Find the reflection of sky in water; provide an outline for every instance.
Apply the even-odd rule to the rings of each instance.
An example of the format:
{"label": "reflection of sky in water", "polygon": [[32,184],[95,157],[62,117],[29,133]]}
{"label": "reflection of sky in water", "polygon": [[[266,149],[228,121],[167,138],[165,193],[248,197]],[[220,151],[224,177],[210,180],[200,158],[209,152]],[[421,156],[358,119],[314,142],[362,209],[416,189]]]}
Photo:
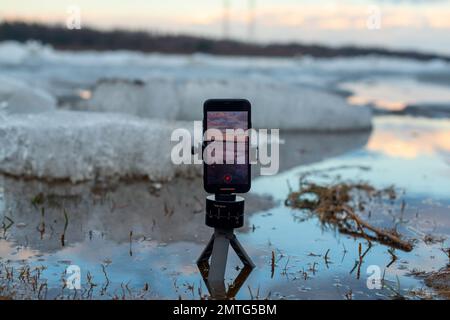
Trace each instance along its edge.
{"label": "reflection of sky in water", "polygon": [[350,104],[373,104],[380,108],[392,110],[400,110],[410,104],[439,104],[448,105],[450,102],[450,89],[448,84],[437,84],[422,82],[410,77],[402,79],[398,77],[391,78],[385,76],[381,78],[366,79],[361,81],[344,83],[339,85],[340,88],[353,92],[353,94],[349,99]]}
{"label": "reflection of sky in water", "polygon": [[[315,164],[298,167],[273,177],[261,178],[254,182],[252,186],[253,192],[261,193],[268,192],[283,200],[288,190],[287,180],[296,187],[300,172],[343,166],[356,167],[338,171],[343,179],[359,179],[368,181],[379,187],[386,187],[393,184],[401,188],[405,188],[409,195],[416,194],[421,196],[447,199],[450,188],[450,167],[449,163],[450,141],[450,120],[412,120],[407,121],[403,118],[375,118],[375,130],[364,150],[358,150],[340,157],[325,160]],[[370,167],[369,171],[361,171],[357,167],[364,166]]]}
{"label": "reflection of sky in water", "polygon": [[[351,272],[358,258],[358,246],[361,242],[363,252],[368,244],[363,240],[340,235],[332,230],[323,230],[315,218],[300,223],[298,211],[286,208],[281,201],[275,208],[248,216],[250,231],[238,232],[238,236],[257,266],[236,297],[242,299],[251,298],[248,285],[254,296],[259,289],[261,299],[270,294],[270,298],[331,299],[342,299],[351,288],[355,298],[378,298],[390,294],[387,290],[367,290],[366,283],[368,265],[378,265],[383,272],[386,268],[386,278],[395,288],[398,275],[402,291],[423,286],[419,279],[406,275],[413,269],[428,271],[436,270],[445,265],[448,260],[440,249],[440,245],[426,245],[420,240],[412,252],[408,253],[395,250],[398,260],[388,268],[391,258],[386,247],[375,243],[365,257],[360,272],[360,279],[357,279],[357,269]],[[288,183],[295,189],[298,185],[299,174],[307,170],[344,166],[349,168],[336,170],[330,174],[340,174],[343,179],[368,181],[378,187],[394,185],[405,190],[406,207],[405,216],[411,220],[411,228],[400,227],[408,236],[416,236],[433,229],[433,218],[443,224],[450,223],[443,218],[449,210],[448,191],[450,187],[450,166],[441,151],[450,151],[443,136],[449,131],[448,122],[406,119],[402,123],[396,118],[377,118],[375,122],[375,130],[366,148],[314,164],[298,167],[273,177],[257,178],[252,185],[253,193],[268,193],[278,200],[284,200],[288,192]],[[130,244],[126,242],[119,243],[96,234],[91,241],[88,236],[80,242],[70,244],[53,253],[41,252],[42,256],[36,251],[23,247],[16,248],[13,239],[0,241],[1,262],[10,259],[19,262],[25,258],[34,265],[45,265],[49,268],[44,271],[44,277],[48,279],[50,288],[61,288],[61,275],[68,264],[80,264],[84,284],[88,270],[93,277],[93,281],[101,287],[106,281],[101,267],[104,263],[110,282],[110,293],[122,294],[121,284],[127,284],[137,293],[147,282],[151,288],[147,298],[198,298],[198,286],[204,293],[208,292],[196,268],[195,261],[202,249],[202,244],[186,241],[180,241],[164,243],[136,236],[132,242],[130,256]],[[391,218],[383,212],[376,212],[371,219],[385,226],[391,225]],[[237,257],[230,253],[227,282],[238,273],[233,267],[239,263]],[[273,250],[277,261],[273,279],[271,275],[271,258]],[[323,257],[328,249],[330,262],[327,267]],[[361,170],[351,166],[367,166],[370,170]],[[448,234],[449,227],[438,230]],[[194,296],[188,288],[194,284]],[[303,278],[303,270],[308,273],[307,280]],[[419,218],[413,219],[418,210],[421,214]],[[43,242],[59,240],[44,238]],[[409,148],[401,148],[404,142]]]}
{"label": "reflection of sky in water", "polygon": [[[294,221],[291,211],[282,206],[251,218],[250,223],[255,225],[255,232],[237,235],[245,246],[257,266],[246,282],[244,288],[238,293],[237,298],[244,299],[250,298],[247,284],[255,294],[259,287],[261,297],[266,297],[270,292],[272,298],[299,298],[303,299],[326,298],[340,299],[351,288],[356,298],[377,298],[379,294],[388,294],[376,290],[370,291],[365,288],[367,266],[374,264],[384,270],[391,260],[386,247],[375,244],[364,259],[359,280],[356,269],[350,274],[358,257],[357,248],[358,243],[362,243],[364,251],[368,248],[364,241],[343,237],[328,231],[321,231],[315,220],[300,223]],[[179,242],[168,245],[159,245],[152,241],[133,241],[131,257],[129,244],[118,245],[108,240],[95,239],[77,244],[44,257],[45,261],[37,261],[35,265],[45,264],[49,268],[43,272],[51,287],[59,287],[60,276],[68,264],[77,264],[81,266],[83,281],[85,283],[87,269],[92,274],[94,283],[103,285],[106,281],[100,264],[110,263],[106,268],[108,277],[111,281],[108,292],[121,294],[121,284],[127,284],[137,292],[148,282],[151,290],[147,297],[158,298],[177,298],[180,294],[185,300],[193,297],[188,285],[195,285],[194,297],[198,298],[197,287],[202,286],[202,292],[206,293],[206,289],[195,267],[195,259],[201,251],[201,246],[185,242]],[[445,258],[438,248],[432,248],[419,244],[413,253],[407,254],[396,251],[399,261],[386,270],[386,280],[396,282],[396,275],[401,277],[401,288],[405,290],[417,286],[418,280],[403,276],[409,271],[403,268],[411,269],[415,267],[428,271],[435,270],[445,263]],[[232,268],[239,263],[234,254],[230,254],[227,282],[231,282],[237,272]],[[271,255],[272,249],[276,254],[277,262],[274,277],[271,277]],[[327,268],[323,256],[328,249],[330,262]],[[307,281],[301,276],[304,269],[309,275]],[[315,275],[310,270],[314,264]]]}

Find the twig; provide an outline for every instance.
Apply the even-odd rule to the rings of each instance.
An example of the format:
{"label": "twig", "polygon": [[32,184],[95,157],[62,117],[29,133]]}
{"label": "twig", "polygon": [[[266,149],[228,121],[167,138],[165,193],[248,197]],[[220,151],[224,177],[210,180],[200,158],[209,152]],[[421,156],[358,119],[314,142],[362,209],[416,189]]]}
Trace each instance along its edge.
{"label": "twig", "polygon": [[388,248],[388,253],[390,254],[392,258],[390,262],[386,267],[387,268],[388,268],[397,260],[397,256],[395,254],[393,249],[391,247],[389,250]]}
{"label": "twig", "polygon": [[359,216],[354,213],[352,208],[344,204],[342,208],[357,224],[377,234],[379,238],[387,240],[392,243],[397,245],[403,250],[408,252],[412,250],[413,248],[412,244],[399,238],[399,237],[393,234],[372,226],[366,222],[359,218]]}
{"label": "twig", "polygon": [[63,232],[61,236],[61,243],[64,248],[65,244],[65,234],[68,227],[68,218],[66,210],[65,209],[63,210],[65,221]]}
{"label": "twig", "polygon": [[271,262],[271,278],[273,278],[275,269],[275,253],[276,252],[272,251]]}
{"label": "twig", "polygon": [[329,248],[326,252],[325,256],[324,257],[325,262],[327,269],[328,267],[329,262],[328,255],[330,251],[330,250]]}

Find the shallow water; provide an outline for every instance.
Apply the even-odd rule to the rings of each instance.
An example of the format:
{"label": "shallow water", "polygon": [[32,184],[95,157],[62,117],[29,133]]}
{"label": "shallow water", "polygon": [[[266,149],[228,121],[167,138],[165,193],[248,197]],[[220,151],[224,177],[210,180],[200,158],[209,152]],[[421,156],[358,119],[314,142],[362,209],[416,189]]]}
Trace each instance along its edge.
{"label": "shallow water", "polygon": [[[360,133],[358,138],[338,138],[341,143],[333,143],[336,135],[320,135],[321,144],[310,144],[317,136],[299,133],[285,136],[289,148],[297,149],[298,163],[293,157],[283,164],[281,173],[274,177],[258,177],[254,179],[251,193],[247,197],[245,226],[236,233],[257,266],[235,296],[239,299],[263,298],[282,299],[367,299],[390,298],[400,295],[417,298],[417,290],[425,287],[421,278],[408,274],[417,271],[435,271],[446,265],[448,259],[441,248],[448,247],[448,240],[432,244],[423,242],[427,234],[449,237],[450,231],[450,201],[447,194],[450,189],[450,146],[449,141],[450,121],[410,118],[380,117],[375,119],[374,130],[367,142],[367,133]],[[208,292],[195,263],[213,230],[203,225],[204,195],[199,177],[181,178],[166,184],[154,184],[143,181],[133,181],[102,184],[53,184],[2,177],[0,204],[3,227],[0,243],[0,263],[17,271],[27,265],[32,267],[45,266],[40,277],[48,286],[39,293],[39,297],[92,298],[169,298],[198,299],[206,296]],[[374,242],[359,267],[355,267],[359,259],[359,244],[363,252],[369,248],[366,240],[353,238],[323,228],[315,218],[303,221],[301,212],[283,205],[290,187],[296,191],[301,173],[314,170],[323,170],[312,178],[318,181],[366,181],[378,188],[394,185],[398,195],[397,199],[373,203],[370,217],[363,217],[375,225],[389,227],[398,224],[398,230],[408,238],[418,239],[410,253],[394,250],[398,259],[391,264],[392,257],[386,246]],[[80,266],[83,290],[62,289],[62,278],[67,278],[65,271],[70,264]],[[372,265],[378,267],[388,286],[381,290],[368,288],[366,283],[371,273],[367,268]],[[239,259],[230,253],[226,283],[231,283],[238,272]],[[33,289],[16,290],[18,297],[37,296]],[[302,145],[292,146],[291,141],[307,141]],[[401,208],[403,199],[407,205],[402,215]],[[272,252],[276,258],[272,275]],[[9,281],[0,280],[3,287]]]}
{"label": "shallow water", "polygon": [[409,76],[407,77],[397,77],[399,76],[389,77],[384,76],[382,77],[370,77],[358,82],[344,82],[339,85],[341,89],[353,92],[353,94],[348,100],[353,104],[372,104],[378,108],[390,110],[402,110],[408,105],[418,105],[427,104],[448,106],[450,99],[450,92],[448,83],[434,83],[430,81],[420,81],[419,78]]}
{"label": "shallow water", "polygon": [[[431,243],[423,240],[428,235],[447,238],[450,234],[450,120],[377,116],[373,132],[333,133],[281,133],[284,144],[280,146],[280,173],[273,177],[254,177],[251,194],[246,195],[246,225],[235,233],[257,265],[235,297],[239,299],[350,299],[394,298],[402,294],[412,298],[429,297],[422,278],[409,274],[439,270],[449,262],[441,248],[449,247],[449,240]],[[24,180],[0,176],[0,296],[14,291],[15,298],[170,298],[197,299],[206,297],[208,292],[195,263],[213,231],[204,224],[204,194],[200,177],[180,178],[165,184],[137,181],[71,184]],[[100,78],[144,79],[166,77],[228,80],[245,76],[251,81],[275,81],[292,85],[310,86],[350,94],[349,101],[354,104],[369,104],[386,109],[401,109],[409,105],[449,105],[449,64],[437,61],[427,63],[379,58],[321,59],[243,59],[199,56],[169,56],[122,53],[52,53],[32,56],[26,62],[11,66],[0,63],[4,75],[26,80],[31,84],[42,87],[57,97],[61,108],[76,109],[76,102],[90,97],[90,90]],[[393,262],[388,247],[376,243],[368,250],[367,240],[353,238],[325,228],[314,218],[305,221],[302,212],[286,207],[284,203],[290,189],[297,190],[302,173],[322,170],[310,178],[316,181],[365,181],[380,189],[394,185],[398,196],[394,201],[387,199],[370,203],[371,216],[362,216],[373,225],[391,228],[395,225],[408,239],[417,239],[412,252],[394,251],[398,258]],[[79,265],[83,290],[63,289],[63,279],[67,279],[66,269],[71,265]],[[383,290],[368,288],[367,281],[372,271],[371,265],[383,275],[387,285]],[[231,283],[240,270],[235,270],[240,260],[230,253],[226,282]],[[31,275],[40,278],[35,281],[21,272],[31,265]],[[359,264],[359,245],[364,258]],[[402,202],[406,204],[402,214]]]}

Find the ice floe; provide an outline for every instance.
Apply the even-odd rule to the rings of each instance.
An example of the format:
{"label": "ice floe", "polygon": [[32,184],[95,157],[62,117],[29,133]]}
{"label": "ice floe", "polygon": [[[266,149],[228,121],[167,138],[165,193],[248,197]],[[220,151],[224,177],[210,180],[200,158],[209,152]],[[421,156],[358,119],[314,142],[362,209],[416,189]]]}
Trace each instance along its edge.
{"label": "ice floe", "polygon": [[52,96],[43,90],[30,86],[19,80],[0,76],[0,110],[5,113],[9,114],[20,113],[33,113],[56,110],[56,99]]}
{"label": "ice floe", "polygon": [[[141,118],[124,114],[75,111],[55,111],[24,115],[9,115],[0,121],[0,172],[19,177],[23,176],[51,180],[68,180],[75,182],[90,180],[109,180],[119,178],[148,178],[154,181],[167,181],[178,175],[193,177],[201,174],[201,165],[174,165],[170,157],[173,144],[170,140],[173,129],[181,127],[193,132],[193,124],[188,122]],[[313,162],[363,146],[367,141],[370,132],[347,132],[338,134],[293,132],[281,131],[281,137],[279,171],[284,171],[296,166]],[[259,165],[252,168],[252,177],[260,176]]]}
{"label": "ice floe", "polygon": [[130,116],[121,114],[67,111],[55,111],[25,115],[10,115],[0,123],[0,170],[8,174],[49,179],[69,179],[73,182],[92,179],[124,177],[147,177],[152,180],[168,180],[178,173],[186,171],[186,167],[173,165],[170,158],[171,150],[170,136],[174,126],[180,127],[180,123],[173,123],[152,119],[143,120]]}
{"label": "ice floe", "polygon": [[[120,177],[146,177],[157,181],[168,180],[178,174],[199,170],[194,166],[174,166],[170,160],[171,147],[170,134],[175,127],[192,128],[192,120],[202,119],[202,103],[209,98],[248,98],[253,104],[253,126],[261,128],[278,128],[287,131],[349,131],[371,128],[371,114],[367,108],[353,108],[347,105],[344,98],[319,88],[313,88],[297,83],[298,79],[311,76],[321,78],[321,73],[310,72],[311,64],[321,64],[314,60],[229,58],[200,55],[186,56],[169,56],[121,51],[117,52],[61,52],[35,42],[22,44],[10,41],[0,43],[0,67],[3,71],[0,82],[0,172],[18,176],[26,176],[50,180],[69,179],[73,182]],[[65,105],[66,111],[58,110],[59,92],[64,95],[90,89],[88,97],[79,101],[80,105]],[[281,162],[281,170],[290,168],[302,160],[284,157]],[[340,142],[337,152],[352,147]],[[296,136],[287,141],[287,146],[302,138]],[[281,153],[296,155],[282,146]],[[361,141],[366,139],[365,133]]]}
{"label": "ice floe", "polygon": [[139,81],[122,81],[118,80],[100,81],[93,91],[92,99],[88,102],[90,110],[112,112],[121,112],[144,117],[183,120],[198,120],[202,118],[202,106],[204,101],[212,97],[217,98],[248,98],[252,104],[252,122],[256,128],[276,128],[290,130],[321,131],[334,131],[367,129],[371,127],[371,111],[365,107],[351,109],[342,97],[315,89],[298,87],[290,85],[234,79],[220,81],[214,80],[185,80],[151,79],[145,82]]}

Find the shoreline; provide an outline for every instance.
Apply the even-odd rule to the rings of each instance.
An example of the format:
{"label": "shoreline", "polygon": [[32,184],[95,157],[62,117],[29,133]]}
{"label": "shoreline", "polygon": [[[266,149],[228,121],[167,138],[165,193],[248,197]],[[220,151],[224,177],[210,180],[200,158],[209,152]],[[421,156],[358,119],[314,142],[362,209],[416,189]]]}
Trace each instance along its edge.
{"label": "shoreline", "polygon": [[127,50],[146,53],[177,54],[188,54],[203,53],[217,56],[240,57],[256,57],[289,58],[303,56],[309,56],[317,58],[356,57],[376,55],[381,57],[411,59],[421,61],[442,60],[450,63],[450,56],[446,55],[408,50],[395,50],[376,47],[343,46],[335,47],[317,44],[307,44],[296,42],[260,44],[250,43],[239,40],[219,39],[180,34],[181,35],[141,31],[131,31],[119,29],[108,31],[104,31],[87,26],[75,33],[61,25],[50,25],[37,23],[15,22],[6,21],[0,24],[0,41],[12,40],[22,42],[34,40],[51,45],[57,50],[84,51],[92,50],[99,51],[106,51]]}

